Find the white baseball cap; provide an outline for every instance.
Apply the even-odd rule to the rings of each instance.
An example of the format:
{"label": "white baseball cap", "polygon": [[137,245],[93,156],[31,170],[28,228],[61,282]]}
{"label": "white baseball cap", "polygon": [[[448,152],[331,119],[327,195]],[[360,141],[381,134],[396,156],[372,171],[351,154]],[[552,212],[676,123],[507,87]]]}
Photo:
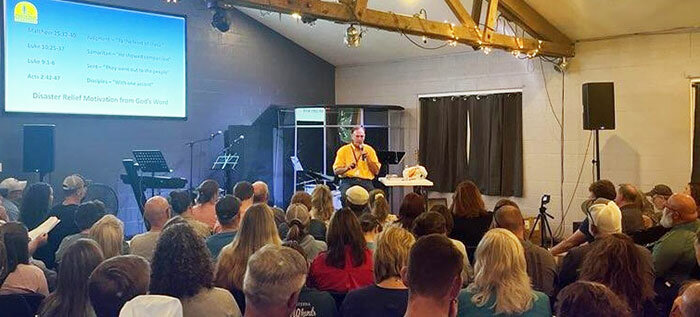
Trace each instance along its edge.
{"label": "white baseball cap", "polygon": [[597,234],[605,234],[622,233],[622,216],[619,208],[614,201],[608,201],[610,202],[593,204],[589,209],[589,220],[591,225],[595,225],[597,230]]}
{"label": "white baseball cap", "polygon": [[0,182],[0,189],[6,189],[8,193],[9,192],[18,191],[23,191],[27,185],[27,181],[20,181],[14,178],[8,178]]}

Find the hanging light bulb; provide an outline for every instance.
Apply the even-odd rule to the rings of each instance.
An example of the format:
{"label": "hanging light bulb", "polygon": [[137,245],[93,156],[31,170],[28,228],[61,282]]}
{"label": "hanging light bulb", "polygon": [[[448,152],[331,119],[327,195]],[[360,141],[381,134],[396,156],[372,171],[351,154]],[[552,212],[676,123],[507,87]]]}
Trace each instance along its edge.
{"label": "hanging light bulb", "polygon": [[489,54],[491,51],[492,50],[490,46],[485,45],[481,45],[483,46],[480,46],[481,51],[486,55],[490,55]]}
{"label": "hanging light bulb", "polygon": [[522,53],[518,50],[512,50],[511,53],[513,56],[517,58]]}
{"label": "hanging light bulb", "polygon": [[427,44],[427,37],[426,36],[422,36],[422,42],[425,44]]}
{"label": "hanging light bulb", "polygon": [[362,37],[362,32],[356,28],[355,29],[354,24],[351,24],[346,31],[344,42],[345,43],[347,47],[356,48],[360,46],[360,42]]}

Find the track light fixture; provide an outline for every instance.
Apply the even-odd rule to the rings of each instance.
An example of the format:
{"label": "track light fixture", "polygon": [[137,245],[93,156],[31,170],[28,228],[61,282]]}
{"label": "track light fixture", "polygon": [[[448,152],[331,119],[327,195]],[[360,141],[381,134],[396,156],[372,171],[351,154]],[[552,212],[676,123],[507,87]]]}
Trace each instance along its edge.
{"label": "track light fixture", "polygon": [[214,9],[214,16],[213,14],[211,25],[215,28],[221,32],[227,32],[230,28],[230,23],[229,21],[225,10],[218,7]]}

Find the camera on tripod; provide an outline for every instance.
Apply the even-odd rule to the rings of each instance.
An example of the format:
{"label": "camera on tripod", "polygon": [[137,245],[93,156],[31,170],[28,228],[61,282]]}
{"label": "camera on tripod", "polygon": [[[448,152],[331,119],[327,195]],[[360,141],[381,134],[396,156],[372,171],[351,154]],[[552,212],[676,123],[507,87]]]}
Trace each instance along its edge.
{"label": "camera on tripod", "polygon": [[541,199],[541,207],[545,206],[546,205],[550,202],[551,198],[552,197],[548,194],[543,194],[542,198]]}
{"label": "camera on tripod", "polygon": [[551,194],[544,194],[541,198],[541,204],[539,210],[539,214],[537,215],[528,239],[531,239],[537,225],[540,224],[540,246],[545,247],[548,243],[551,248],[553,245],[553,237],[551,227],[549,223],[548,218],[554,219],[551,214],[547,213],[547,209],[546,205],[551,201]]}

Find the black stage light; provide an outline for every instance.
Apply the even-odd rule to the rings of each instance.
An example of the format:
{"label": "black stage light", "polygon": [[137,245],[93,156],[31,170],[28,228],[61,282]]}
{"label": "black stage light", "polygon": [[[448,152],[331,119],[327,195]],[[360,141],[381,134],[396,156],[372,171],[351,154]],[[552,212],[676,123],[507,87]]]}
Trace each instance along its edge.
{"label": "black stage light", "polygon": [[226,32],[228,31],[230,27],[230,23],[226,14],[225,10],[218,7],[214,9],[214,13],[211,24],[212,26],[221,32]]}

